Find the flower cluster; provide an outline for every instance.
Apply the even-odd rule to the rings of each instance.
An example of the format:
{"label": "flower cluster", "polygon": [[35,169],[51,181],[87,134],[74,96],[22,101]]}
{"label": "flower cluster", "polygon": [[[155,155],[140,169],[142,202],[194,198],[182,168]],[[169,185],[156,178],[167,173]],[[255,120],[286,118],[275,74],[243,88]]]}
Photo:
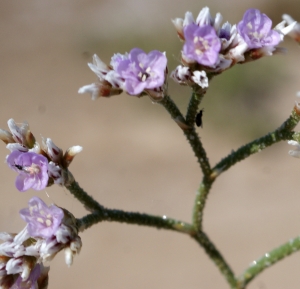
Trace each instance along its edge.
{"label": "flower cluster", "polygon": [[[68,168],[75,156],[83,149],[79,146],[72,146],[65,153],[49,138],[42,138],[41,146],[36,140],[26,121],[19,126],[11,118],[8,122],[9,131],[0,129],[0,138],[11,152],[6,158],[7,165],[18,174],[15,183],[17,189],[22,192],[32,189],[41,190],[53,183],[66,186],[93,214],[78,220],[68,211],[55,205],[48,206],[38,197],[30,198],[27,208],[20,210],[20,216],[28,224],[18,235],[5,232],[0,233],[0,289],[43,289],[48,287],[48,273],[50,268],[45,266],[45,262],[51,261],[59,251],[64,250],[66,265],[71,266],[75,255],[80,252],[82,245],[78,232],[78,225],[81,230],[103,219],[98,218],[107,215],[104,207],[78,187],[70,189],[75,182]],[[178,18],[172,21],[179,37],[184,42],[181,54],[181,64],[170,75],[178,84],[193,86],[193,92],[204,94],[209,85],[210,79],[235,65],[258,59],[281,51],[278,45],[287,34],[300,43],[300,24],[294,21],[292,17],[285,14],[282,21],[272,30],[272,22],[268,16],[255,9],[248,9],[239,23],[234,26],[227,22],[222,25],[222,17],[219,12],[214,19],[211,15],[209,9],[205,7],[200,12],[195,21],[191,12],[186,12],[184,19]],[[92,63],[87,64],[97,77],[99,82],[80,87],[78,93],[92,93],[92,99],[120,94],[124,91],[130,95],[140,97],[147,94],[153,101],[160,102],[167,93],[167,59],[165,53],[155,50],[146,53],[138,48],[133,48],[129,53],[113,55],[108,66],[95,54]],[[177,107],[167,99],[161,102],[168,110],[178,125],[183,129],[191,144],[206,178],[212,180],[223,170],[223,166],[212,171],[209,162],[203,157],[202,148],[195,148],[198,139],[191,125],[194,119],[197,126],[202,126],[203,108],[196,114],[201,98],[190,102],[186,119],[177,111]],[[289,143],[297,148],[288,152],[292,156],[300,158],[300,140],[299,133],[295,133]],[[296,102],[295,111],[300,116],[300,103]],[[142,215],[147,218],[152,216]]]}
{"label": "flower cluster", "polygon": [[163,97],[166,89],[165,85],[165,77],[167,73],[167,59],[165,54],[156,50],[152,51],[147,54],[142,50],[138,48],[134,48],[129,53],[123,54],[115,54],[112,58],[109,66],[102,62],[98,56],[94,54],[93,63],[88,64],[91,70],[97,75],[99,82],[84,86],[79,89],[78,93],[91,93],[94,100],[101,96],[106,97],[119,94],[123,91],[127,92],[130,95],[140,96],[146,93],[154,100],[158,100]]}
{"label": "flower cluster", "polygon": [[[171,77],[177,82],[181,84],[190,85],[196,84],[204,89],[209,86],[206,77],[206,73],[214,74],[219,73],[231,67],[237,63],[242,63],[275,53],[281,50],[276,46],[282,41],[285,34],[290,33],[294,26],[294,22],[285,27],[286,21],[282,22],[273,29],[271,28],[272,22],[267,16],[256,9],[251,9],[247,10],[242,19],[237,25],[232,25],[226,21],[221,27],[222,17],[218,12],[215,18],[212,17],[208,7],[204,7],[200,12],[195,22],[191,12],[186,12],[184,19],[178,18],[172,21],[179,37],[184,43],[182,51],[182,65],[180,65],[171,73]],[[202,74],[202,81],[198,76],[200,71]]]}
{"label": "flower cluster", "polygon": [[58,252],[64,249],[65,253],[65,259],[68,266],[72,264],[74,256],[79,253],[82,245],[78,232],[76,224],[76,220],[69,212],[54,205],[48,207],[39,197],[34,197],[28,201],[29,207],[21,210],[20,213],[21,217],[27,222],[27,226],[18,234],[0,233],[0,238],[3,242],[0,246],[0,289],[13,288],[28,288],[32,289],[37,288],[47,288],[48,282],[48,274],[49,268],[43,266],[43,262],[52,260]]}
{"label": "flower cluster", "polygon": [[0,139],[7,144],[7,148],[12,152],[7,156],[6,161],[10,168],[18,173],[15,184],[18,190],[22,192],[31,188],[35,190],[41,190],[53,183],[64,185],[72,180],[71,174],[68,174],[66,169],[72,161],[76,154],[78,154],[83,148],[79,146],[74,146],[70,148],[63,154],[62,150],[56,146],[50,138],[43,139],[41,146],[35,139],[29,128],[29,125],[25,122],[19,126],[11,118],[8,122],[9,131],[3,130],[0,129]]}

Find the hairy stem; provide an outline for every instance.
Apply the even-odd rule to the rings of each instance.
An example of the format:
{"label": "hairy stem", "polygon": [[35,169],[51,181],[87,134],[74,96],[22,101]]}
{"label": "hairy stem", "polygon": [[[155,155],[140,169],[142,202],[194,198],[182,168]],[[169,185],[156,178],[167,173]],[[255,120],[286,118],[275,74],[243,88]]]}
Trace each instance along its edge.
{"label": "hairy stem", "polygon": [[182,129],[187,139],[190,144],[197,159],[204,175],[209,175],[211,174],[211,170],[208,158],[198,135],[195,130],[193,123],[190,126],[186,121],[176,105],[173,101],[169,96],[165,96],[159,103],[164,106],[171,116]]}
{"label": "hairy stem", "polygon": [[173,219],[166,216],[156,216],[134,212],[130,212],[114,209],[109,209],[99,204],[80,187],[78,183],[74,181],[74,182],[67,186],[66,187],[86,208],[94,212],[76,220],[80,232],[83,231],[93,225],[103,221],[115,222],[139,225],[153,227],[159,229],[166,229],[175,231],[189,235],[198,242],[228,281],[232,288],[234,288],[235,280],[234,275],[230,267],[217,249],[204,232],[200,231],[196,232],[194,225],[178,220]]}
{"label": "hairy stem", "polygon": [[263,256],[257,260],[252,262],[251,264],[238,279],[238,288],[245,288],[247,284],[263,271],[272,265],[278,262],[288,256],[300,250],[300,236],[290,240],[286,243],[278,247],[267,253]]}
{"label": "hairy stem", "polygon": [[241,147],[236,151],[234,151],[224,158],[212,169],[212,173],[211,177],[214,178],[221,174],[223,172],[227,170],[235,164],[240,161],[245,159],[251,155],[255,153],[259,152],[268,147],[274,144],[283,140],[288,140],[292,139],[294,134],[291,130],[293,130],[300,120],[300,115],[298,115],[295,109],[294,109],[289,117],[279,128],[272,132]]}
{"label": "hairy stem", "polygon": [[232,288],[236,288],[237,284],[237,282],[234,273],[221,254],[203,231],[199,231],[194,237],[194,238],[204,249],[207,254],[210,258],[215,264],[218,268],[227,281],[231,287]]}
{"label": "hairy stem", "polygon": [[70,192],[76,198],[85,206],[87,210],[92,211],[92,213],[76,221],[80,231],[82,231],[101,221],[113,221],[117,222],[155,227],[159,229],[167,229],[176,231],[184,233],[191,235],[195,234],[194,229],[192,225],[185,222],[173,219],[166,216],[156,216],[135,212],[128,212],[120,210],[114,209],[109,209],[99,204],[80,187],[78,183],[74,181],[66,187]]}
{"label": "hairy stem", "polygon": [[187,110],[186,118],[186,122],[189,126],[193,126],[195,122],[195,118],[198,110],[198,108],[204,96],[204,93],[196,93],[194,89],[191,95]]}
{"label": "hairy stem", "polygon": [[193,218],[193,224],[197,230],[201,231],[202,229],[203,216],[203,212],[206,202],[209,191],[212,185],[212,180],[211,180],[204,178],[197,191],[195,200],[194,204],[193,215],[192,220]]}
{"label": "hairy stem", "polygon": [[154,216],[149,214],[134,212],[127,212],[122,210],[103,208],[101,211],[95,212],[77,220],[77,224],[79,225],[79,230],[82,231],[88,228],[97,223],[104,221],[124,223],[145,226],[154,227],[158,229],[164,229],[171,230],[191,235],[195,234],[194,229],[192,225],[185,222],[166,217],[167,216]]}
{"label": "hairy stem", "polygon": [[74,197],[80,202],[81,202],[86,209],[91,212],[98,212],[103,210],[105,208],[101,205],[95,200],[86,192],[82,189],[76,181],[73,181],[65,186]]}

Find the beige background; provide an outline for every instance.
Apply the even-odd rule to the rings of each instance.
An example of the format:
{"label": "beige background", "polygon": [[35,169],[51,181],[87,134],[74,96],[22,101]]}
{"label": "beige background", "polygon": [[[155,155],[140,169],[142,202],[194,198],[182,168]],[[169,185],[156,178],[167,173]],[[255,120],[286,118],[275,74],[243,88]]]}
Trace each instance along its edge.
{"label": "beige background", "polygon": [[[81,145],[85,150],[76,157],[71,169],[80,184],[106,207],[170,216],[190,222],[195,192],[201,179],[201,172],[192,153],[181,132],[161,106],[152,104],[147,97],[140,99],[124,95],[92,102],[88,95],[77,95],[80,86],[94,82],[96,78],[86,65],[95,52],[107,63],[113,53],[128,51],[135,46],[148,51],[155,49],[167,52],[170,71],[179,63],[181,44],[178,40],[170,19],[184,16],[185,10],[193,11],[195,18],[202,7],[209,5],[213,14],[221,12],[226,22],[237,23],[247,8],[256,7],[266,13],[278,24],[282,13],[289,13],[300,20],[299,1],[215,1],[130,0],[98,1],[89,0],[81,1],[10,0],[0,2],[0,127],[7,128],[6,121],[13,117],[17,122],[28,121],[35,136],[40,140],[40,136],[49,137],[64,150],[73,145]],[[172,232],[115,223],[101,223],[81,234],[84,248],[69,270],[60,253],[51,264],[50,288],[98,288],[111,289],[156,288],[189,289],[228,288],[227,284],[200,247],[188,237]],[[204,228],[239,275],[252,260],[300,233],[300,192],[299,183],[300,161],[289,157],[287,153],[290,147],[283,142],[240,163],[220,177],[213,187],[205,212]],[[276,128],[284,121],[291,111],[299,85],[299,47],[288,38],[283,45],[290,50],[287,55],[266,58],[254,63],[236,67],[215,79],[201,106],[205,107],[204,126],[199,132],[212,164],[239,146]],[[86,214],[81,205],[65,190],[57,186],[38,192],[19,193],[14,186],[15,174],[4,164],[0,166],[1,192],[0,228],[4,231],[17,232],[25,225],[18,215],[18,210],[26,205],[30,196],[37,195],[49,203],[53,202],[72,211],[77,218]],[[260,275],[249,287],[263,289],[300,288],[300,255],[297,253]],[[170,83],[170,92],[184,112],[189,96],[189,90]],[[8,152],[3,144],[0,149],[3,160]]]}

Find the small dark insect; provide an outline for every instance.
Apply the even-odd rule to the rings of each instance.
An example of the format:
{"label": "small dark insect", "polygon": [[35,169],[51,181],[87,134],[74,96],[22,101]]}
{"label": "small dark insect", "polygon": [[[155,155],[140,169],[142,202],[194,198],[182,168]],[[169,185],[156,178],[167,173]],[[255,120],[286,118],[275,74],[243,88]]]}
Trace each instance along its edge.
{"label": "small dark insect", "polygon": [[201,109],[197,114],[195,120],[196,125],[199,127],[201,126],[203,128],[202,116],[203,116],[204,109]]}
{"label": "small dark insect", "polygon": [[19,170],[24,172],[27,173],[32,173],[33,169],[30,167],[28,167],[20,165],[15,164],[14,166]]}
{"label": "small dark insect", "polygon": [[15,164],[14,166],[19,170],[23,170],[23,166]]}

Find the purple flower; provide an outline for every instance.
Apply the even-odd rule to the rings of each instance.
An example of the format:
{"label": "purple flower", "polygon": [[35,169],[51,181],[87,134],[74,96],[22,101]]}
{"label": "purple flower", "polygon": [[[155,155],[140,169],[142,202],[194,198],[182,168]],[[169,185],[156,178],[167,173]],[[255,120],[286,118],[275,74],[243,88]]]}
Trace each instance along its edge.
{"label": "purple flower", "polygon": [[113,66],[115,66],[116,71],[125,81],[124,89],[131,95],[138,95],[146,89],[154,89],[162,86],[164,82],[165,78],[165,71],[167,63],[166,56],[162,53],[156,50],[154,50],[147,54],[142,50],[137,48],[133,48],[130,52],[127,57],[121,58],[119,54],[114,60]]}
{"label": "purple flower", "polygon": [[276,46],[281,40],[280,34],[276,30],[271,30],[272,22],[270,18],[256,9],[250,9],[245,12],[242,21],[240,21],[237,27],[238,32],[247,44],[250,49],[256,48],[260,48],[266,46]]}
{"label": "purple flower", "polygon": [[64,216],[63,210],[54,205],[48,207],[41,199],[37,197],[33,197],[28,201],[29,208],[27,208],[20,210],[20,214],[23,219],[29,224],[27,228],[29,233],[31,237],[38,237],[47,239],[53,237],[61,223]]}
{"label": "purple flower", "polygon": [[26,152],[14,151],[9,155],[7,156],[6,161],[9,167],[20,174],[17,176],[15,184],[17,189],[22,192],[23,192],[31,188],[35,190],[42,190],[47,186],[49,177],[48,174],[48,162],[47,158],[39,154],[31,152]]}
{"label": "purple flower", "polygon": [[195,61],[202,65],[209,66],[214,66],[218,60],[219,52],[221,48],[221,44],[219,39],[213,27],[207,25],[200,27],[194,24],[189,24],[191,25],[186,26],[184,30],[184,34],[186,42],[183,47],[183,55],[187,58]]}

